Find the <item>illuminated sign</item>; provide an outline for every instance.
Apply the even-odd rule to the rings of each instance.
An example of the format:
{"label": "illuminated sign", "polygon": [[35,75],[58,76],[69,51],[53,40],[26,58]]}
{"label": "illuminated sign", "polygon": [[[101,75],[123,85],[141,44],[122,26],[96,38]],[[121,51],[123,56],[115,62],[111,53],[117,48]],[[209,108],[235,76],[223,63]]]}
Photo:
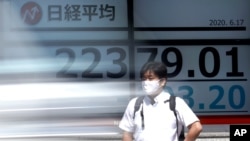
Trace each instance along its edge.
{"label": "illuminated sign", "polygon": [[119,40],[127,38],[127,28],[128,24],[127,19],[127,15],[126,11],[127,7],[126,1],[119,1],[109,0],[101,2],[97,0],[87,0],[83,2],[82,0],[75,0],[74,2],[70,2],[66,0],[59,0],[51,1],[47,0],[43,1],[33,1],[25,0],[21,1],[15,0],[11,0],[7,2],[3,2],[4,11],[10,11],[11,15],[3,14],[4,24],[3,22],[5,34],[3,38],[7,41],[55,41],[62,40],[66,41],[101,40],[112,40],[114,39]]}
{"label": "illuminated sign", "polygon": [[[198,115],[250,115],[249,89],[250,67],[249,58],[250,46],[250,16],[250,0],[205,0],[201,1],[193,0],[138,0],[134,1],[124,0],[76,0],[72,1],[60,0],[32,0],[6,0],[1,3],[1,12],[3,16],[0,26],[1,48],[0,75],[3,80],[13,81],[17,78],[26,81],[41,81],[116,82],[126,82],[121,94],[127,98],[140,94],[139,72],[143,64],[149,61],[163,61],[168,68],[168,81],[166,90],[175,95],[181,96]],[[117,95],[117,91],[112,92],[112,88],[120,88],[120,85],[113,83],[99,89],[105,94]],[[11,16],[2,13],[5,12],[10,12]]]}

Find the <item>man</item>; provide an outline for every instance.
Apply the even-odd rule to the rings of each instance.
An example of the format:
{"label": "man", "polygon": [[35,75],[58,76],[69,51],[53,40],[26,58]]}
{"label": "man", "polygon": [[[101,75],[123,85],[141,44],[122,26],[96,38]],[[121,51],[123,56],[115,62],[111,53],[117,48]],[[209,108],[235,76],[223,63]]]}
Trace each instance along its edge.
{"label": "man", "polygon": [[188,129],[185,139],[185,141],[194,141],[198,136],[202,130],[202,125],[197,117],[185,102],[184,100],[178,97],[175,98],[176,105],[175,109],[177,112],[178,125],[172,110],[170,110],[170,105],[166,103],[170,98],[170,94],[164,91],[164,88],[167,82],[167,71],[166,67],[163,63],[157,62],[149,62],[144,65],[140,73],[142,81],[142,88],[146,95],[144,98],[139,110],[134,114],[134,108],[137,98],[132,99],[129,103],[124,114],[119,126],[123,130],[123,134],[122,141],[127,141],[178,141],[178,137],[181,133],[182,125],[185,125]]}

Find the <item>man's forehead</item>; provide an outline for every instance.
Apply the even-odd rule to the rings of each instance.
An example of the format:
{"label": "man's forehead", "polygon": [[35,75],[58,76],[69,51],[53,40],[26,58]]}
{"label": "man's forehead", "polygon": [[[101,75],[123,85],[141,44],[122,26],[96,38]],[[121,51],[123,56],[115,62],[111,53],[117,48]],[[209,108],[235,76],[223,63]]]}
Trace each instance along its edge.
{"label": "man's forehead", "polygon": [[153,76],[157,77],[157,75],[151,70],[149,70],[145,72],[144,75],[145,76]]}

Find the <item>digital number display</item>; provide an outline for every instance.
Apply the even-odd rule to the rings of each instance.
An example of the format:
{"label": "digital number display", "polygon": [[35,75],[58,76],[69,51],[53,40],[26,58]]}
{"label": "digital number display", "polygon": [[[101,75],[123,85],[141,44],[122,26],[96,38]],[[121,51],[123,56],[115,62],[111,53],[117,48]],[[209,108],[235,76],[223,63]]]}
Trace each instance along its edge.
{"label": "digital number display", "polygon": [[[46,79],[60,79],[79,80],[94,79],[100,81],[110,79],[110,80],[115,79],[126,80],[130,79],[128,73],[130,69],[128,59],[128,48],[125,46],[73,46],[63,47],[51,46],[50,48],[38,47],[20,47],[11,47],[2,49],[3,53],[4,62],[1,66],[5,72],[2,73],[22,73],[27,74],[33,71],[38,75],[41,74],[49,74]],[[18,67],[23,71],[17,70],[11,70],[16,67],[12,67],[14,66]],[[22,66],[16,66],[20,64],[26,64]],[[14,49],[16,52],[12,53]],[[28,76],[25,74],[24,78]]]}
{"label": "digital number display", "polygon": [[[55,53],[58,57],[65,54],[69,57],[68,58],[64,66],[57,72],[56,76],[59,78],[79,78],[77,77],[86,78],[101,78],[99,79],[106,78],[122,78],[126,75],[128,79],[128,73],[127,73],[129,69],[127,63],[128,65],[128,58],[126,55],[128,51],[123,48],[119,47],[115,47],[105,48],[101,50],[97,48],[93,47],[86,47],[79,51],[81,53],[83,59],[79,61],[80,60],[75,60],[80,58],[82,57],[78,57],[78,50],[74,50],[71,48],[62,48],[56,49]],[[81,62],[82,63],[83,69],[80,75],[76,73],[70,72],[70,71],[73,67],[74,63],[76,63],[77,61],[79,66]],[[100,66],[105,66],[107,67],[101,69],[101,71],[97,71]],[[80,70],[75,71],[79,73]],[[107,59],[109,61],[106,61],[106,57]]]}
{"label": "digital number display", "polygon": [[[205,0],[201,1],[193,0],[138,0],[134,1],[126,0],[108,0],[104,1],[94,0],[77,0],[73,1],[61,0],[32,0],[6,0],[0,2],[0,15],[3,19],[0,23],[0,75],[2,83],[23,82],[80,82],[87,83],[94,82],[98,88],[98,94],[119,96],[112,101],[126,103],[130,98],[141,94],[141,88],[139,72],[143,64],[149,61],[161,61],[168,67],[168,82],[165,90],[174,95],[181,96],[197,114],[204,115],[250,115],[250,91],[249,87],[250,69],[249,57],[250,47],[250,16],[250,0]],[[79,91],[84,91],[89,87],[84,87]],[[85,95],[92,95],[89,90]],[[117,88],[121,89],[121,94]]]}
{"label": "digital number display", "polygon": [[[247,54],[243,55],[245,51],[249,51],[248,47],[240,47],[232,46],[231,48],[228,46],[218,46],[214,47],[212,46],[202,47],[198,46],[194,46],[173,47],[175,46],[166,47],[162,46],[158,47],[151,47],[145,46],[147,47],[136,47],[136,58],[137,56],[140,63],[142,60],[151,61],[155,61],[156,59],[163,62],[169,68],[168,77],[171,78],[180,78],[177,76],[181,76],[181,78],[197,78],[201,79],[205,78],[214,79],[219,77],[220,79],[229,78],[241,78],[245,79],[244,72],[238,69],[240,68],[245,69],[245,64],[247,64],[248,58]],[[198,61],[190,61],[190,58]],[[187,68],[191,68],[184,71],[182,71]],[[145,59],[139,59],[139,58],[143,57]],[[244,65],[241,64],[244,63]]]}

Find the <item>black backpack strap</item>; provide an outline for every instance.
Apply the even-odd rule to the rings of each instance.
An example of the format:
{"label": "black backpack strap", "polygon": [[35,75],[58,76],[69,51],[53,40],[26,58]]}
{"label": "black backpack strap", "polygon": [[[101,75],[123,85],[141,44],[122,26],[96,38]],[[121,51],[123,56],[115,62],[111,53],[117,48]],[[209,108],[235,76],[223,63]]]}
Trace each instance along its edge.
{"label": "black backpack strap", "polygon": [[[176,108],[176,96],[171,95],[169,100],[168,100],[170,105],[168,106],[170,106],[170,110],[172,110],[174,114],[176,119],[177,132],[178,134],[179,129],[178,122],[179,124],[178,120]],[[182,128],[181,133],[179,137],[179,141],[183,141],[185,139],[184,130],[184,126],[182,126]]]}
{"label": "black backpack strap", "polygon": [[[137,97],[134,107],[133,120],[135,117],[135,113],[139,110],[141,105],[143,102],[145,96],[141,96]],[[142,105],[142,110],[140,112],[141,117],[142,121],[142,129],[144,129],[145,128],[144,121],[143,107]]]}
{"label": "black backpack strap", "polygon": [[176,109],[175,111],[176,104],[176,100],[175,102],[176,96],[171,95],[169,101],[170,106],[170,110],[172,110],[175,114],[176,116]]}
{"label": "black backpack strap", "polygon": [[139,110],[140,106],[143,102],[145,96],[140,96],[138,97],[137,98],[134,106],[134,110],[133,119],[135,118],[135,113]]}
{"label": "black backpack strap", "polygon": [[173,112],[175,116],[176,120],[177,134],[179,130],[178,127],[179,129],[178,124],[178,119],[176,109],[175,110],[176,104],[176,100],[175,102],[176,97],[172,95],[171,94],[169,101],[170,110],[173,111]]}

